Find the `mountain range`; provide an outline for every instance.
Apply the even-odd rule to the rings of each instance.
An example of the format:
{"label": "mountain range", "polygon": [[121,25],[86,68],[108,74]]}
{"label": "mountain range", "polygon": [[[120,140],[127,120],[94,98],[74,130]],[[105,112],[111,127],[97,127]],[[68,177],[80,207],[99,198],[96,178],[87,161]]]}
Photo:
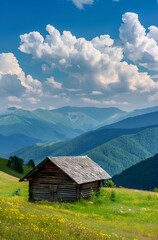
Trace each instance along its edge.
{"label": "mountain range", "polygon": [[52,142],[48,143],[44,143],[36,144],[20,150],[13,153],[21,157],[26,160],[33,159],[38,162],[46,156],[50,155],[52,156],[75,155],[88,155],[102,167],[111,175],[119,173],[125,169],[149,157],[158,152],[158,112],[151,113],[145,114],[139,116],[131,117],[116,123],[100,128],[96,130],[85,133],[71,140],[57,143]]}
{"label": "mountain range", "polygon": [[[125,112],[120,110],[116,108],[89,108],[67,107],[53,110],[48,110],[38,109],[31,111],[24,110],[22,109],[10,108],[6,110],[0,114],[0,137],[3,143],[3,147],[0,147],[0,154],[3,155],[4,154],[35,143],[42,142],[49,142],[51,141],[56,142],[71,139],[77,136],[86,131],[94,129],[107,123],[112,123],[125,114]],[[21,142],[21,138],[16,136],[23,136],[23,140]],[[14,139],[16,139],[16,143],[12,144]]]}
{"label": "mountain range", "polygon": [[128,135],[124,135],[114,139],[86,153],[89,157],[91,157],[94,161],[98,162],[100,166],[104,168],[112,176],[116,174],[120,173],[127,168],[147,158],[152,156],[157,153],[158,153],[158,127],[153,127],[155,128],[148,128],[139,132],[135,134]]}
{"label": "mountain range", "polygon": [[115,175],[112,180],[114,181],[117,186],[121,186],[129,188],[145,190],[153,190],[154,188],[158,188],[158,154],[156,154],[156,155],[138,163],[125,170],[121,173],[119,175]]}
{"label": "mountain range", "polygon": [[[38,163],[39,161],[47,156],[80,155],[88,155],[111,175],[119,173],[125,169],[149,157],[158,152],[158,126],[144,129],[134,129],[131,132],[127,131],[120,132],[120,137],[116,137],[109,141],[106,141],[102,144],[98,145],[98,140],[104,141],[102,138],[91,141],[90,137],[90,133],[87,134],[87,138],[84,138],[86,134],[79,137],[73,140],[65,142],[59,143],[53,143],[35,144],[26,148],[24,148],[16,152],[12,153],[12,155],[17,155],[22,158],[26,160],[33,159]],[[133,134],[134,130],[137,133]],[[116,130],[114,128],[114,133]],[[96,145],[98,147],[93,147]],[[84,139],[84,142],[81,140]]]}
{"label": "mountain range", "polygon": [[[17,155],[27,161],[32,158],[37,163],[42,159],[49,155],[53,156],[74,155],[88,155],[102,167],[112,176],[121,172],[125,169],[149,157],[158,152],[158,114],[157,107],[146,109],[138,110],[128,113],[115,108],[100,109],[94,108],[65,107],[60,109],[48,110],[37,109],[33,111],[29,111],[18,109],[11,109],[11,112],[2,114],[0,117],[0,137],[4,143],[0,151],[5,150],[1,156],[9,157],[11,155]],[[15,142],[13,145],[9,144],[8,138]],[[109,125],[105,125],[105,122],[110,123]],[[6,145],[9,149],[5,148]],[[24,141],[21,140],[23,137]],[[6,150],[11,149],[11,151]]]}

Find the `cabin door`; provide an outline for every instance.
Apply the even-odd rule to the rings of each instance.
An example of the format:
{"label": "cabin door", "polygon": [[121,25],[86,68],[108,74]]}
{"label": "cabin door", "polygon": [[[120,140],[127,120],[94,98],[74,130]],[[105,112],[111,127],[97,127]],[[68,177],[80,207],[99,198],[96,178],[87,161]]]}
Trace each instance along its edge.
{"label": "cabin door", "polygon": [[58,202],[58,185],[56,185],[50,184],[50,201],[56,202],[57,200]]}

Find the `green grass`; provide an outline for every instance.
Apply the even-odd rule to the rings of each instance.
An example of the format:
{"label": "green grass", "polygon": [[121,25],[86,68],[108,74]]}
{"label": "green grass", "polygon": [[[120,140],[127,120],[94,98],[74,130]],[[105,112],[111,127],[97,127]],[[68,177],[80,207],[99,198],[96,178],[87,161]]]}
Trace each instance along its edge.
{"label": "green grass", "polygon": [[8,167],[7,168],[7,164],[8,160],[3,158],[0,158],[0,171],[2,171],[10,175],[14,176],[18,178],[20,178],[25,175],[25,174],[31,170],[30,166],[26,165],[23,165],[24,171],[24,172],[25,173],[21,174],[12,169]]}
{"label": "green grass", "polygon": [[0,197],[4,197],[9,196],[7,197],[13,196],[15,195],[15,191],[18,189],[20,189],[20,193],[21,197],[26,199],[27,197],[28,192],[28,188],[27,187],[28,183],[24,182],[19,182],[19,179],[15,177],[5,173],[1,171],[0,172]]}
{"label": "green grass", "polygon": [[[103,188],[98,197],[94,196],[88,200],[81,200],[80,202],[66,203],[53,203],[45,202],[31,203],[27,201],[28,197],[28,186],[27,182],[19,183],[17,178],[12,177],[0,172],[0,239],[5,240],[66,240],[85,240],[116,239],[141,239],[139,240],[149,239],[158,240],[158,194],[156,193],[118,188],[118,189]],[[15,192],[17,188],[21,188],[20,195],[16,195]]]}

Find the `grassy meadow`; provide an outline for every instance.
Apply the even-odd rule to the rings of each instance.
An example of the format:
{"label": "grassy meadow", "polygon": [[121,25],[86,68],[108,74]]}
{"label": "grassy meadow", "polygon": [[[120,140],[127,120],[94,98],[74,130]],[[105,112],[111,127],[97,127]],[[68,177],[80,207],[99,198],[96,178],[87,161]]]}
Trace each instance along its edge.
{"label": "grassy meadow", "polygon": [[45,202],[31,203],[27,201],[28,197],[28,184],[25,182],[19,183],[17,178],[10,176],[3,172],[0,172],[0,240],[68,240],[92,240],[111,239],[141,239],[139,240],[148,239],[154,240],[158,239],[158,193],[124,189],[119,188],[117,189],[103,188],[98,196],[94,196],[88,200],[81,200],[80,202],[66,203],[53,203]]}

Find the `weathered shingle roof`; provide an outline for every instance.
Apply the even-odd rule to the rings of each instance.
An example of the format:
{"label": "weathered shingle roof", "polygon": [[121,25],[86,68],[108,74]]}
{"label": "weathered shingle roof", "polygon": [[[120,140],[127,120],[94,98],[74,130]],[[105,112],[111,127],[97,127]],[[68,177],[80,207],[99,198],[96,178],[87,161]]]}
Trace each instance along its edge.
{"label": "weathered shingle roof", "polygon": [[[78,184],[80,184],[102,180],[111,178],[112,177],[97,164],[87,156],[72,156],[56,157],[52,157],[50,156],[46,158],[48,159],[57,166],[63,171],[72,179]],[[29,174],[28,174],[20,180],[28,179],[27,178],[32,176],[35,171],[37,171],[39,165],[40,166],[42,165],[40,164]]]}
{"label": "weathered shingle roof", "polygon": [[63,157],[48,157],[51,161],[61,169],[70,177],[77,183],[80,184],[88,182],[90,182],[98,180],[109,179],[110,177],[110,175],[105,172],[100,166],[93,161],[87,156],[75,156],[77,157],[71,156],[67,156]]}

